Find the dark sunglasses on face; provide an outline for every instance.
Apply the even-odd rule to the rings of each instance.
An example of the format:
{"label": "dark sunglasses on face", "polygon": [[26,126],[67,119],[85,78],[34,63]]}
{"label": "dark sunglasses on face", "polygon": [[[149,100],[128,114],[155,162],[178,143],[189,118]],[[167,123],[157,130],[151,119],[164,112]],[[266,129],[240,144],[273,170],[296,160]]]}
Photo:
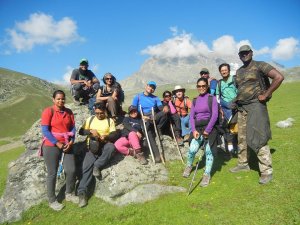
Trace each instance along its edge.
{"label": "dark sunglasses on face", "polygon": [[210,74],[209,73],[205,72],[200,72],[200,75]]}
{"label": "dark sunglasses on face", "polygon": [[198,85],[195,87],[200,88],[206,88],[208,86],[206,85]]}
{"label": "dark sunglasses on face", "polygon": [[243,51],[238,53],[240,54],[238,55],[247,55],[251,52],[249,51]]}
{"label": "dark sunglasses on face", "polygon": [[105,80],[112,80],[112,78],[105,78]]}

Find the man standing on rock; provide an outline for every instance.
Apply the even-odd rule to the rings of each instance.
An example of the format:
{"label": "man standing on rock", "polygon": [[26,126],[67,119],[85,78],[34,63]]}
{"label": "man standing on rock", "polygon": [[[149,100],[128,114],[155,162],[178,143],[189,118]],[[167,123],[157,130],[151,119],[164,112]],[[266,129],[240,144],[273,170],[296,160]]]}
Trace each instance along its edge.
{"label": "man standing on rock", "polygon": [[[238,143],[239,147],[238,158],[238,165],[229,171],[232,172],[249,171],[250,169],[248,162],[249,154],[248,147],[250,147],[257,155],[261,175],[259,181],[260,184],[265,184],[271,181],[273,172],[272,165],[272,160],[268,141],[271,137],[270,123],[266,104],[272,94],[280,85],[284,79],[283,75],[268,63],[256,61],[252,60],[253,52],[249,45],[244,45],[239,48],[239,56],[243,64],[236,72],[236,80],[238,91],[236,102],[238,110]],[[268,78],[272,78],[272,83],[268,85]]]}

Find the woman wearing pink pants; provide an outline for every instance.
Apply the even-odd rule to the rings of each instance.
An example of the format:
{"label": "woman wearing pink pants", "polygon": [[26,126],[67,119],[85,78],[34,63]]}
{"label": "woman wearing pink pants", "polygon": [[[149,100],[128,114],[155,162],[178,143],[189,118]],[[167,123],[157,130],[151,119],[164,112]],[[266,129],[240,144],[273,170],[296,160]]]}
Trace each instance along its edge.
{"label": "woman wearing pink pants", "polygon": [[125,117],[123,121],[124,128],[122,131],[122,137],[118,139],[115,143],[115,148],[116,146],[117,151],[124,155],[130,155],[138,159],[139,162],[143,165],[147,164],[147,160],[146,160],[142,151],[141,145],[142,131],[142,121],[136,107],[131,105],[128,109],[128,111],[129,117]]}

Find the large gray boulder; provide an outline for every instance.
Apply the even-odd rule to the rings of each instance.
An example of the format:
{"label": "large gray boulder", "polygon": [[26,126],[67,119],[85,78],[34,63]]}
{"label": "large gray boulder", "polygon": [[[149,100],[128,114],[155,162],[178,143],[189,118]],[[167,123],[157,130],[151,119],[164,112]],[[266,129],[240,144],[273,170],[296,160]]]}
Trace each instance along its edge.
{"label": "large gray boulder", "polygon": [[[148,155],[148,165],[140,165],[137,160],[129,156],[125,157],[117,153],[108,166],[102,171],[103,179],[100,181],[95,179],[91,193],[109,203],[120,206],[132,203],[140,203],[157,198],[163,194],[177,192],[183,192],[187,190],[181,187],[161,185],[168,180],[168,172],[162,163],[154,164]],[[26,149],[25,153],[18,159],[9,164],[9,173],[4,194],[0,200],[0,223],[15,221],[21,218],[23,212],[33,206],[38,204],[42,201],[47,199],[46,192],[46,170],[43,158],[37,156],[37,152],[40,146],[41,142],[40,121],[36,121],[23,138]],[[166,161],[175,160],[179,160],[180,156],[173,140],[169,136],[164,136],[163,144],[164,148],[164,154]],[[77,132],[86,118],[90,116],[86,107],[71,104],[67,107],[71,108],[75,116]],[[74,145],[78,166],[80,166],[84,155],[84,143],[85,137],[76,134],[76,142]],[[60,179],[57,184],[57,192],[59,197],[63,198],[64,186],[64,180]],[[182,154],[186,156],[187,146],[181,149]]]}

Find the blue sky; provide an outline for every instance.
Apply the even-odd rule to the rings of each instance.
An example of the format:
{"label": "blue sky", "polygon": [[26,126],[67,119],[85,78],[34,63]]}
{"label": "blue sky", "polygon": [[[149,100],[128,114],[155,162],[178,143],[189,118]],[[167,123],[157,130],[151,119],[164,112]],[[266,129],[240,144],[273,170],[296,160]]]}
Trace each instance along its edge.
{"label": "blue sky", "polygon": [[221,54],[236,54],[238,47],[246,43],[252,45],[257,60],[275,61],[287,67],[300,66],[300,0],[273,1],[261,0],[244,1],[232,0],[222,1],[212,0],[208,1],[196,0],[153,0],[149,1],[137,0],[84,1],[56,0],[47,1],[35,0],[0,0],[0,66],[28,74],[54,82],[60,82],[67,80],[73,68],[77,68],[81,58],[87,58],[93,71],[100,78],[107,72],[112,72],[120,81],[138,71],[144,61],[150,57],[183,57],[200,54],[205,54],[212,51]]}

